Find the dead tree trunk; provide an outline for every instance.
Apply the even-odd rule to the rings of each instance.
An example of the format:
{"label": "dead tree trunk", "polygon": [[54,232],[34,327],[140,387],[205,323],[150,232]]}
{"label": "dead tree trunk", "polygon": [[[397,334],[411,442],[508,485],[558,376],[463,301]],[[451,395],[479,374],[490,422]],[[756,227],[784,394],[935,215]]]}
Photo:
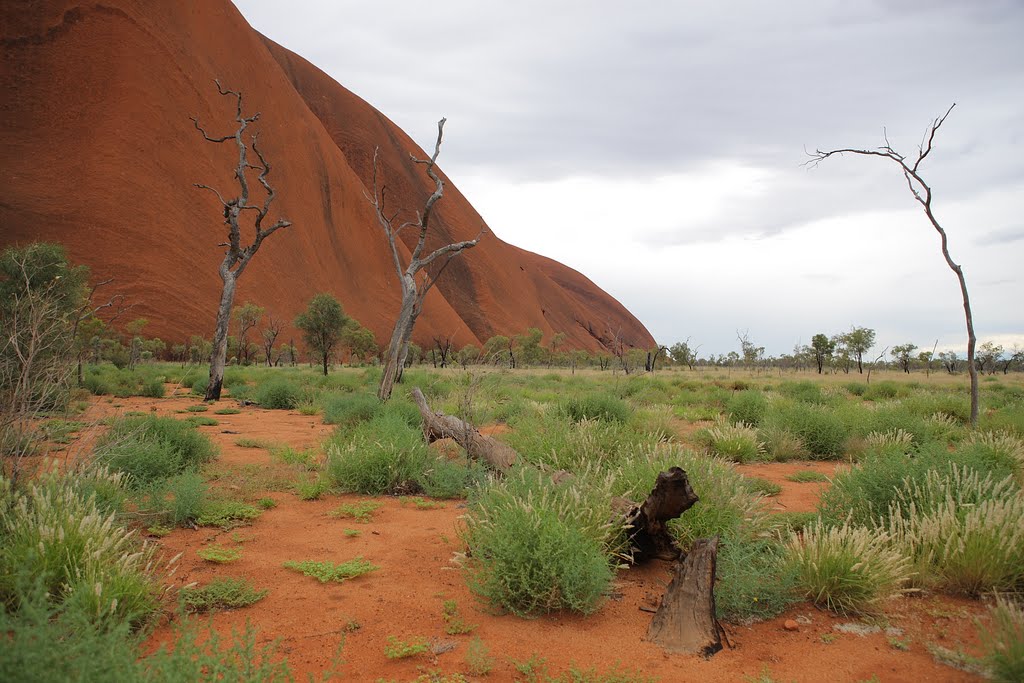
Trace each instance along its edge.
{"label": "dead tree trunk", "polygon": [[715,578],[718,540],[717,536],[710,539],[698,539],[691,550],[683,560],[676,562],[673,568],[673,576],[660,605],[648,629],[648,639],[668,651],[685,654],[698,654],[709,657],[722,649],[722,628],[715,616],[714,584]]}
{"label": "dead tree trunk", "polygon": [[651,558],[673,560],[679,558],[681,551],[667,529],[667,523],[676,518],[699,501],[688,480],[687,472],[678,467],[672,467],[666,472],[659,473],[653,489],[646,499],[639,505],[634,503],[627,510],[625,517],[629,529],[628,536],[632,551],[634,563],[639,563]]}
{"label": "dead tree trunk", "polygon": [[961,266],[953,261],[948,250],[948,236],[933,213],[932,204],[932,188],[928,185],[920,174],[919,167],[932,150],[936,133],[955,106],[955,102],[943,116],[934,120],[927,131],[925,139],[919,147],[916,159],[909,160],[894,150],[886,137],[884,146],[871,150],[846,148],[827,151],[817,150],[812,154],[809,162],[812,166],[834,155],[850,154],[880,157],[895,162],[900,168],[915,200],[921,204],[930,223],[939,235],[941,252],[948,266],[956,275],[961,292],[968,336],[967,353],[967,362],[970,378],[971,410],[970,419],[972,427],[976,427],[979,413],[979,382],[975,359],[976,337],[973,324],[973,317],[965,278]]}
{"label": "dead tree trunk", "polygon": [[432,411],[429,407],[420,389],[416,386],[412,391],[412,396],[418,407],[423,420],[423,433],[428,443],[445,438],[452,438],[465,450],[470,458],[481,460],[494,470],[504,473],[516,462],[517,454],[514,449],[502,442],[482,434],[471,424],[456,417]]}
{"label": "dead tree trunk", "polygon": [[[443,195],[444,183],[436,173],[435,164],[440,150],[446,118],[438,121],[438,133],[433,155],[427,160],[410,157],[414,163],[425,165],[427,174],[435,184],[434,192],[427,198],[422,214],[417,212],[416,221],[407,221],[395,228],[394,222],[398,214],[388,215],[385,211],[386,185],[378,186],[378,168],[379,148],[375,149],[373,161],[373,197],[367,197],[374,208],[378,221],[387,238],[402,291],[402,303],[392,334],[377,397],[384,402],[390,398],[395,383],[401,378],[415,322],[422,309],[424,298],[449,263],[464,250],[476,246],[480,238],[453,243],[438,248],[426,256],[422,256],[433,206]],[[396,240],[407,227],[419,228],[419,237],[410,257],[408,265],[403,268]],[[432,274],[427,271],[428,266],[443,255],[444,261]],[[422,271],[424,275],[421,283],[417,283],[417,275]]]}
{"label": "dead tree trunk", "polygon": [[[242,114],[242,93],[225,89],[215,80],[220,95],[236,97],[235,133],[212,138],[200,124],[197,118],[191,117],[195,127],[207,141],[219,144],[234,139],[239,153],[234,175],[239,185],[239,195],[228,200],[217,190],[207,185],[197,183],[196,187],[208,190],[215,194],[222,206],[224,224],[229,227],[228,242],[218,245],[228,247],[219,269],[223,287],[217,317],[210,364],[210,375],[205,400],[219,400],[222,388],[227,349],[228,329],[237,281],[265,239],[277,230],[291,225],[290,221],[282,218],[266,228],[263,224],[275,195],[275,191],[267,180],[271,167],[258,145],[258,134],[252,134],[250,143],[242,138],[248,126],[260,118],[259,111],[249,118]],[[254,212],[255,237],[251,244],[243,247],[241,240],[240,217],[243,211]],[[250,203],[250,190],[247,174],[251,169],[258,172],[257,180],[266,192],[262,205]],[[260,161],[258,166],[248,160],[249,145]]]}

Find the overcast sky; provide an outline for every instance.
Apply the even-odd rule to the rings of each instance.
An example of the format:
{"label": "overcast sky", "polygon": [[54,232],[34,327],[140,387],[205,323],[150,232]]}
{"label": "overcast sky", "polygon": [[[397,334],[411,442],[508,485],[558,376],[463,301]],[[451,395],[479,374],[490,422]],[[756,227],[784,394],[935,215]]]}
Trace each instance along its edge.
{"label": "overcast sky", "polygon": [[834,157],[809,170],[805,150],[882,145],[884,127],[895,150],[914,155],[928,124],[956,102],[921,170],[935,192],[934,211],[948,232],[950,252],[966,274],[978,337],[1011,347],[1024,344],[1024,7],[1020,0],[818,0],[690,2],[564,2],[235,0],[252,27],[306,58],[391,118],[425,148],[433,144],[438,118],[448,117],[440,164],[497,234],[506,241],[556,259],[584,273],[629,308],[662,344],[689,339],[702,355],[738,350],[737,330],[776,356],[819,333],[834,334],[859,325],[877,330],[878,348],[912,342],[923,348],[965,349],[966,333],[959,284],[941,256],[939,240],[894,164],[878,158]]}

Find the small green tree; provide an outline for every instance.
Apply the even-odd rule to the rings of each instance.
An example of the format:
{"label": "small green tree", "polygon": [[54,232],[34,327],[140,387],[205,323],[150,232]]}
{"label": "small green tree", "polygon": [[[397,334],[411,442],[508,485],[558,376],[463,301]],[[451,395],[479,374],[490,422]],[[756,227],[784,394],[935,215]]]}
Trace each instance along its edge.
{"label": "small green tree", "polygon": [[916,344],[910,343],[894,346],[891,351],[894,358],[905,373],[909,374],[914,351],[918,348]]}
{"label": "small green tree", "polygon": [[875,345],[875,330],[869,328],[859,327],[853,327],[850,331],[843,336],[845,344],[851,354],[856,360],[859,374],[863,374],[863,356]]}
{"label": "small green tree", "polygon": [[328,374],[330,359],[335,348],[340,341],[348,318],[338,300],[328,293],[319,293],[312,298],[305,311],[299,314],[295,320],[295,326],[303,332],[303,338],[307,347],[307,352],[321,360],[324,376]]}
{"label": "small green tree", "polygon": [[362,326],[359,322],[352,318],[348,318],[342,334],[342,344],[349,350],[351,357],[361,362],[369,361],[379,353],[379,347],[372,331]]}
{"label": "small green tree", "polygon": [[831,357],[836,347],[836,342],[824,334],[819,333],[812,336],[812,343],[810,349],[814,356],[818,372],[818,374],[822,374],[824,365],[827,359]]}
{"label": "small green tree", "polygon": [[23,247],[11,247],[0,253],[0,453],[5,458],[4,468],[13,480],[19,475],[22,456],[30,454],[37,416],[43,411],[62,407],[67,403],[75,356],[75,328],[89,299],[86,288],[89,271],[86,267],[70,265],[63,247],[55,244],[36,243]]}
{"label": "small green tree", "polygon": [[691,347],[689,343],[691,339],[687,338],[687,340],[673,344],[669,349],[669,355],[674,363],[686,365],[692,371],[696,360],[696,353],[699,347]]}
{"label": "small green tree", "polygon": [[265,312],[264,308],[251,302],[246,302],[241,306],[236,308],[231,312],[237,326],[237,357],[240,364],[248,366],[251,362],[251,353],[252,349],[247,339],[248,332],[260,322]]}

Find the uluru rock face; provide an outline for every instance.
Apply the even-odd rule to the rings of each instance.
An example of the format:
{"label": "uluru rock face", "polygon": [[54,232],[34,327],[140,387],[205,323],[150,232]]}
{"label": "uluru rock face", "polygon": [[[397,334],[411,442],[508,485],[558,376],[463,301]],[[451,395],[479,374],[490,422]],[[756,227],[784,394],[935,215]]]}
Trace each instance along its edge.
{"label": "uluru rock face", "polygon": [[[69,1],[27,2],[15,0],[0,7],[0,216],[0,245],[42,240],[65,243],[73,260],[92,267],[94,279],[115,278],[114,287],[136,305],[131,316],[150,319],[146,334],[173,341],[211,332],[221,284],[217,273],[226,233],[217,198],[193,186],[202,182],[232,194],[238,190],[232,178],[237,153],[233,143],[205,143],[189,118],[194,115],[212,135],[233,132],[234,101],[218,94],[214,80],[243,93],[245,113],[262,112],[255,129],[272,168],[270,179],[278,194],[268,218],[286,217],[294,225],[269,237],[240,280],[236,302],[255,301],[277,318],[290,322],[316,292],[329,291],[385,344],[399,304],[399,288],[386,242],[367,201],[374,149],[378,146],[390,206],[415,211],[434,188],[409,156],[428,156],[389,119],[302,58],[256,33],[227,0],[192,3],[111,0],[98,4]],[[488,230],[479,245],[452,262],[429,295],[414,338],[424,346],[436,337],[450,338],[456,347],[537,327],[549,336],[564,331],[569,345],[596,351],[615,334],[628,345],[650,347],[652,336],[625,308],[581,274],[554,261],[503,242]],[[448,178],[443,199],[436,206],[428,247],[476,237],[487,225]]]}

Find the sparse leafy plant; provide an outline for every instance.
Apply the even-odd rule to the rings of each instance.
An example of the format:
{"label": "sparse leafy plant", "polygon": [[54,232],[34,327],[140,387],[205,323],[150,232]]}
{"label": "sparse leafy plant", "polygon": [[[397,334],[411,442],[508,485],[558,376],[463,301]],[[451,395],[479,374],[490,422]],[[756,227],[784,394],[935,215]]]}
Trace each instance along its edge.
{"label": "sparse leafy plant", "polygon": [[467,624],[463,618],[455,600],[446,600],[443,605],[443,618],[446,624],[445,629],[446,633],[450,635],[464,634],[472,632],[475,628],[475,625]]}
{"label": "sparse leafy plant", "polygon": [[284,566],[316,579],[323,583],[332,582],[341,583],[345,581],[379,569],[379,567],[365,560],[361,557],[357,557],[351,560],[338,564],[327,561],[314,561],[310,560],[285,562]]}
{"label": "sparse leafy plant", "polygon": [[484,642],[477,635],[471,639],[467,649],[465,660],[470,673],[479,676],[485,676],[491,672],[494,666],[494,660],[490,655],[489,650]]}
{"label": "sparse leafy plant", "polygon": [[368,523],[374,514],[382,505],[381,503],[369,500],[343,504],[328,513],[331,517],[350,518],[364,523]]}
{"label": "sparse leafy plant", "polygon": [[798,483],[809,483],[826,482],[829,478],[825,475],[813,470],[800,470],[786,476],[787,480]]}
{"label": "sparse leafy plant", "polygon": [[428,652],[430,647],[425,638],[421,637],[414,637],[413,639],[406,641],[401,640],[394,636],[388,636],[386,645],[384,649],[385,655],[388,659],[399,659],[411,657]]}
{"label": "sparse leafy plant", "polygon": [[252,605],[265,597],[270,592],[266,590],[255,590],[245,579],[226,577],[213,580],[204,587],[183,588],[180,593],[180,600],[185,609],[192,612],[204,612],[222,609],[235,609]]}
{"label": "sparse leafy plant", "polygon": [[224,564],[234,562],[241,558],[241,551],[235,548],[226,547],[214,544],[203,548],[197,551],[197,555],[205,561],[220,564]]}

